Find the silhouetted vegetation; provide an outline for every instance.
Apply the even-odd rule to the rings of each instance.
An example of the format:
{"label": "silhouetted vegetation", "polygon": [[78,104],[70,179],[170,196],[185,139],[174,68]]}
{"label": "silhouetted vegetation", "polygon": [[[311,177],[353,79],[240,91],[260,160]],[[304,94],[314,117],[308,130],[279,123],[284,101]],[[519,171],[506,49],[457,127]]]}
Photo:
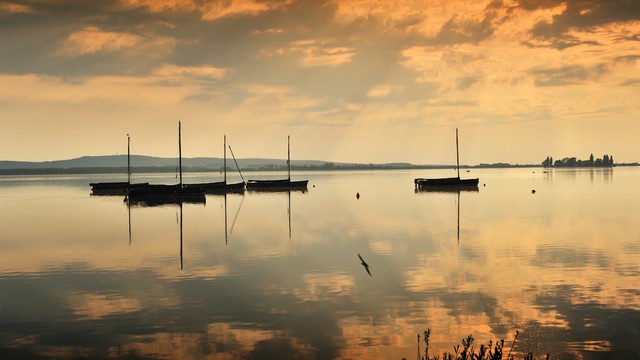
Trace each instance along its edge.
{"label": "silhouetted vegetation", "polygon": [[[428,328],[423,334],[422,340],[420,334],[417,335],[418,345],[418,360],[500,360],[504,359],[508,360],[512,360],[516,359],[511,354],[517,340],[519,332],[516,332],[512,345],[505,357],[504,340],[496,341],[495,344],[489,341],[488,345],[481,344],[477,350],[474,345],[475,340],[471,334],[461,340],[461,345],[454,346],[453,352],[443,352],[441,358],[439,355],[429,356],[429,339],[431,331]],[[534,360],[534,354],[529,352],[523,355],[523,360]],[[423,357],[420,349],[421,340],[425,347]],[[548,352],[545,357],[548,360],[550,355]]]}
{"label": "silhouetted vegetation", "polygon": [[592,153],[588,160],[580,160],[575,157],[566,157],[561,160],[557,160],[554,162],[553,158],[549,156],[542,162],[542,166],[546,168],[555,167],[613,167],[614,163],[613,156],[608,155],[606,154],[601,158],[594,159],[594,155]]}

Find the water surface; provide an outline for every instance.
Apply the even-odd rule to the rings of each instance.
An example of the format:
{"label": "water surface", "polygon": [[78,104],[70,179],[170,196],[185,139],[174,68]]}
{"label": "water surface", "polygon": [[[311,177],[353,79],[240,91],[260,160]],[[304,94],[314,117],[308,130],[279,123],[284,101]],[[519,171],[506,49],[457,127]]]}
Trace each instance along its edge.
{"label": "water surface", "polygon": [[[308,192],[256,193],[222,196],[207,195],[206,203],[132,208],[118,196],[90,196],[89,181],[121,180],[119,175],[0,177],[0,358],[78,358],[227,359],[231,358],[388,359],[414,358],[417,350],[416,335],[431,328],[431,352],[451,351],[460,339],[472,333],[478,343],[504,338],[508,348],[516,331],[520,332],[514,352],[552,353],[552,359],[639,359],[640,287],[639,168],[557,170],[546,172],[540,169],[476,169],[462,176],[481,178],[478,192],[414,192],[413,178],[451,176],[451,170],[293,173],[295,179],[310,179]],[[173,174],[136,175],[137,180],[158,183],[176,182]],[[220,174],[186,174],[186,182],[215,181]],[[273,178],[274,173],[254,174],[250,178]],[[358,254],[370,265],[371,276],[361,264]]]}

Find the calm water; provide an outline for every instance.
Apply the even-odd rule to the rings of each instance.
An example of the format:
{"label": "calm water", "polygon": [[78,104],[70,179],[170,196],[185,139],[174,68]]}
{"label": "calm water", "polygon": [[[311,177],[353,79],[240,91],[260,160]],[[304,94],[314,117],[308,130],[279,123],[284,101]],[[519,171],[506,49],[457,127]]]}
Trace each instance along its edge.
{"label": "calm water", "polygon": [[[509,349],[516,330],[521,331],[514,351],[552,352],[551,359],[640,359],[640,186],[640,168],[617,168],[610,170],[569,170],[544,173],[542,169],[474,170],[465,176],[481,177],[479,192],[414,193],[414,177],[451,176],[451,171],[298,172],[293,178],[309,178],[309,192],[207,196],[206,203],[150,207],[128,207],[121,197],[90,197],[89,181],[120,180],[121,176],[66,176],[0,177],[0,358],[118,358],[171,359],[299,358],[310,359],[414,359],[417,353],[416,334],[431,328],[430,353],[448,351],[464,337],[472,333],[478,344],[504,338]],[[138,181],[175,182],[173,175],[138,176]],[[192,174],[186,181],[218,180],[220,174]],[[358,253],[370,264],[371,277],[360,263]],[[250,174],[250,178],[264,178],[275,174]]]}

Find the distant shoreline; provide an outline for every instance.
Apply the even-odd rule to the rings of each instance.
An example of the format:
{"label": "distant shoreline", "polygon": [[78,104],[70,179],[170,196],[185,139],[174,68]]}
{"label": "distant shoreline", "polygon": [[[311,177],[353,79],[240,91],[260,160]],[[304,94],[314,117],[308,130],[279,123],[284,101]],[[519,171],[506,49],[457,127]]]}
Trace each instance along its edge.
{"label": "distant shoreline", "polygon": [[[399,165],[389,164],[357,164],[352,165],[307,165],[303,166],[291,165],[291,171],[358,171],[381,170],[432,170],[436,169],[447,170],[455,169],[455,165],[419,165],[403,164]],[[57,168],[53,167],[51,168],[30,168],[0,169],[0,175],[45,175],[68,174],[121,174],[126,173],[126,167],[85,167]],[[538,168],[552,171],[554,168],[545,168],[541,165],[531,164],[509,164],[499,163],[497,164],[486,164],[461,166],[460,169],[464,170],[473,169],[484,169],[491,168],[495,169],[504,168]],[[178,170],[174,167],[132,167],[132,173],[172,173]],[[273,172],[286,170],[286,166],[278,165],[276,166],[251,167],[241,168],[241,172]],[[223,172],[222,168],[187,167],[183,167],[183,173]],[[640,166],[640,163],[625,163],[621,164],[616,164],[615,167],[621,167]],[[558,168],[558,170],[571,169],[603,169],[605,168],[582,167],[572,167],[570,168]],[[236,169],[228,167],[227,172],[233,172],[237,171]]]}

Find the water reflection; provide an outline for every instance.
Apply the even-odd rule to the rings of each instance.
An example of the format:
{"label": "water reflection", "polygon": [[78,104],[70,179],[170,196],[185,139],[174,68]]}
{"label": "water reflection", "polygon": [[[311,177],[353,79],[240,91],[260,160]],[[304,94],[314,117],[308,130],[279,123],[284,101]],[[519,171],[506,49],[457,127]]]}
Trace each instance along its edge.
{"label": "water reflection", "polygon": [[[544,178],[547,174],[511,171],[488,171],[480,175],[488,185],[478,192],[414,193],[405,180],[416,177],[412,172],[329,173],[310,176],[318,186],[310,192],[207,196],[207,203],[128,207],[120,198],[86,197],[86,186],[0,188],[0,247],[5,255],[0,265],[0,358],[283,358],[410,358],[416,351],[414,334],[432,328],[431,346],[437,353],[449,349],[470,332],[480,343],[502,337],[508,342],[519,329],[521,343],[514,351],[552,352],[552,358],[638,358],[635,341],[639,319],[640,231],[633,216],[638,192],[632,189],[640,174],[616,173],[615,187],[596,176],[593,186],[588,176]],[[452,240],[455,212],[458,216],[458,243]],[[179,235],[180,270],[176,258]],[[361,263],[371,265],[372,278]]]}
{"label": "water reflection", "polygon": [[137,207],[147,207],[170,206],[181,206],[184,204],[206,204],[206,198],[203,194],[203,196],[177,197],[147,197],[135,199],[131,199],[125,198],[124,201],[132,206]]}
{"label": "water reflection", "polygon": [[458,245],[460,242],[460,197],[462,192],[479,192],[479,188],[476,186],[442,186],[438,187],[416,187],[415,190],[416,193],[432,193],[453,194],[457,195],[457,229],[456,236]]}

